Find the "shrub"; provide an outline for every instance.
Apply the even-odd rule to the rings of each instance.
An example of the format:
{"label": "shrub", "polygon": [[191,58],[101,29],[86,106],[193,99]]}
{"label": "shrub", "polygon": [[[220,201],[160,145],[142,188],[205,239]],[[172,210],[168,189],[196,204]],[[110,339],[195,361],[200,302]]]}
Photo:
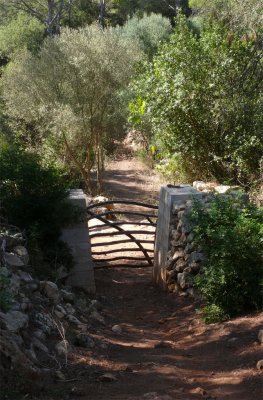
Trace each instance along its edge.
{"label": "shrub", "polygon": [[[1,176],[0,183],[1,205],[4,209],[9,222],[10,223],[18,226],[25,231],[29,242],[29,247],[40,250],[38,260],[41,260],[40,253],[42,252],[43,260],[49,262],[53,260],[47,256],[50,252],[54,257],[54,249],[58,248],[59,237],[63,226],[73,221],[77,216],[77,211],[67,200],[67,188],[60,171],[50,166],[42,166],[38,157],[25,151],[21,147],[4,145],[0,149],[0,164]],[[61,261],[58,253],[56,257],[56,262]]]}
{"label": "shrub", "polygon": [[44,25],[40,23],[37,19],[22,13],[19,13],[16,18],[11,20],[7,25],[0,27],[0,51],[1,55],[8,57],[12,56],[15,51],[20,50],[26,48],[34,53],[38,51],[43,41],[44,37]]}
{"label": "shrub", "polygon": [[242,184],[245,188],[249,188],[260,180],[260,164],[263,152],[262,129],[262,96],[262,66],[259,61],[261,49],[259,40],[260,34],[243,39],[238,33],[230,33],[218,23],[205,24],[199,35],[194,34],[186,19],[179,15],[174,33],[170,36],[170,40],[162,45],[151,63],[143,63],[130,85],[134,98],[129,107],[130,113],[129,121],[139,130],[147,129],[152,141],[160,143],[160,150],[166,153],[171,159],[177,153],[181,160],[180,168],[189,181],[210,179],[222,181],[230,178],[233,183]]}
{"label": "shrub", "polygon": [[169,19],[159,14],[149,14],[151,15],[144,14],[142,18],[137,17],[139,16],[134,16],[127,21],[123,27],[119,26],[115,28],[115,32],[121,35],[121,36],[129,41],[137,42],[139,47],[145,54],[151,58],[156,52],[159,45],[161,41],[167,40],[172,30],[171,25]]}
{"label": "shrub", "polygon": [[262,295],[263,273],[262,263],[263,245],[262,237],[263,231],[263,209],[258,209],[248,203],[241,197],[228,197],[216,196],[207,207],[200,203],[195,203],[190,218],[193,224],[193,230],[195,234],[195,242],[197,246],[201,246],[205,256],[205,260],[201,275],[196,277],[195,283],[200,291],[205,304],[203,311],[203,317],[208,322],[214,322],[227,317],[231,317],[260,308],[262,304]]}

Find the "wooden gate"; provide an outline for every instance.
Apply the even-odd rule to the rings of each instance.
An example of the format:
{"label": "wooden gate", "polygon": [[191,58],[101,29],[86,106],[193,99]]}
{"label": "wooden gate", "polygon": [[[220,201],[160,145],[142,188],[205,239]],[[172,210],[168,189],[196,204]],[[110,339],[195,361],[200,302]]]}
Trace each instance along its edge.
{"label": "wooden gate", "polygon": [[121,200],[112,200],[91,205],[87,207],[88,221],[90,234],[92,258],[97,268],[122,267],[130,267],[135,268],[153,266],[153,257],[158,206],[148,204],[140,202]]}

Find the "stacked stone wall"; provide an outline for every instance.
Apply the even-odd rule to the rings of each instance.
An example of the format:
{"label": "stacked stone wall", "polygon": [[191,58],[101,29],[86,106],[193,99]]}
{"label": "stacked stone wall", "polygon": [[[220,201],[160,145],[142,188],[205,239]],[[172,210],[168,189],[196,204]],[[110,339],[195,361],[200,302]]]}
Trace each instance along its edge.
{"label": "stacked stone wall", "polygon": [[[191,296],[198,297],[198,293],[194,290],[193,285],[195,276],[200,273],[204,259],[204,256],[200,247],[198,248],[194,243],[194,237],[193,228],[189,220],[189,215],[193,206],[193,198],[195,197],[198,201],[203,203],[207,209],[214,198],[215,194],[208,192],[201,192],[197,198],[196,194],[190,195],[188,199],[174,203],[172,207],[169,228],[168,250],[166,254],[164,281],[164,286],[171,292],[180,293]],[[218,189],[221,196],[234,197],[237,193],[234,191],[229,191],[225,193],[220,193]],[[232,189],[232,187],[218,186],[219,189],[228,188]],[[242,194],[245,198],[246,194]]]}
{"label": "stacked stone wall", "polygon": [[[190,295],[195,295],[193,287],[194,278],[200,271],[204,257],[201,250],[196,248],[193,243],[194,237],[191,224],[189,222],[189,216],[192,206],[192,200],[188,200],[173,206],[172,213],[172,217],[170,222],[169,235],[169,243],[166,264],[166,284],[169,291],[174,292],[183,292]],[[204,197],[201,201],[206,202],[208,198]]]}

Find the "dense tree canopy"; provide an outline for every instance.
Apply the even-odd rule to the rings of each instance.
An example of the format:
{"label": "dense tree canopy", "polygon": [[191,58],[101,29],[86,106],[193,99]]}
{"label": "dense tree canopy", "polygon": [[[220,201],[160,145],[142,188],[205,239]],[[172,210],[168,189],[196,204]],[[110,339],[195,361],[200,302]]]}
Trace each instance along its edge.
{"label": "dense tree canopy", "polygon": [[25,48],[35,53],[40,47],[43,41],[44,37],[44,25],[39,22],[36,18],[29,16],[26,14],[20,13],[6,25],[0,27],[0,53],[2,57],[10,57],[16,51]]}
{"label": "dense tree canopy", "polygon": [[4,93],[8,114],[11,118],[16,129],[25,126],[34,126],[34,130],[25,130],[22,139],[34,147],[38,147],[44,157],[53,152],[53,159],[58,158],[65,164],[70,164],[81,173],[86,185],[87,190],[91,191],[90,172],[96,159],[99,183],[102,168],[104,151],[108,143],[123,132],[123,126],[125,122],[125,95],[123,88],[130,78],[134,63],[140,58],[140,53],[132,44],[125,41],[110,30],[102,32],[97,26],[91,26],[84,29],[76,30],[65,29],[59,37],[48,39],[37,56],[26,53],[7,67],[4,79]]}
{"label": "dense tree canopy", "polygon": [[115,32],[120,35],[127,40],[137,43],[139,48],[146,54],[151,58],[157,50],[160,43],[168,38],[171,32],[172,28],[169,19],[164,17],[159,14],[149,14],[151,15],[144,14],[142,18],[135,16],[131,18],[121,27],[119,26],[115,28]]}
{"label": "dense tree canopy", "polygon": [[[260,163],[262,159],[262,99],[260,94],[262,86],[262,0],[254,0],[106,0],[102,2],[98,0],[0,0],[0,59],[3,65],[11,61],[3,73],[1,107],[5,112],[0,111],[1,131],[5,131],[10,140],[18,140],[46,158],[55,158],[72,169],[80,171],[90,191],[90,169],[96,164],[98,171],[102,171],[104,153],[110,149],[114,138],[121,136],[125,130],[128,104],[130,109],[130,120],[150,142],[158,142],[165,157],[173,161],[173,171],[180,170],[188,179],[209,178],[239,182],[248,187],[259,180]],[[136,67],[136,77],[128,89],[128,84]],[[172,29],[171,24],[176,28],[169,41]],[[131,90],[134,100],[129,104]]]}
{"label": "dense tree canopy", "polygon": [[263,154],[262,119],[262,49],[256,37],[244,39],[234,32],[229,37],[229,32],[217,24],[204,26],[201,38],[192,33],[185,18],[181,16],[177,22],[177,27],[168,44],[164,44],[152,64],[148,64],[142,68],[142,73],[135,80],[133,87],[137,97],[131,106],[131,119],[140,128],[146,122],[149,128],[149,122],[155,138],[169,156],[177,156],[178,167],[182,169],[189,179],[204,178],[231,179],[246,186],[259,178],[260,171],[259,164]]}

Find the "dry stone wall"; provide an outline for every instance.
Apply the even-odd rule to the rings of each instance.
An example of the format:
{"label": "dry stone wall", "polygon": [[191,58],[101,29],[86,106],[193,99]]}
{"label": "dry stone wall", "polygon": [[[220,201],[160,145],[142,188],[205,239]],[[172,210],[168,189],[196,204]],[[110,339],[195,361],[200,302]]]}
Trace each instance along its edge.
{"label": "dry stone wall", "polygon": [[158,284],[171,292],[183,294],[198,297],[198,293],[194,290],[193,285],[195,276],[200,272],[204,258],[201,249],[194,246],[194,236],[191,225],[189,222],[189,214],[193,205],[194,199],[203,202],[209,207],[209,203],[214,197],[214,192],[223,196],[235,196],[239,188],[230,186],[199,182],[194,182],[193,186],[187,185],[182,185],[174,186],[170,185],[162,187],[160,193],[159,211],[156,235],[155,258],[154,264],[153,280]]}
{"label": "dry stone wall", "polygon": [[[172,292],[184,292],[191,295],[194,295],[193,282],[194,276],[198,274],[201,268],[202,262],[204,258],[201,249],[196,249],[193,244],[194,236],[189,220],[189,213],[192,206],[192,200],[188,200],[181,203],[173,205],[169,239],[169,249],[167,253],[167,258],[165,267],[166,269],[166,282],[168,290]],[[201,201],[207,201],[204,197]]]}

